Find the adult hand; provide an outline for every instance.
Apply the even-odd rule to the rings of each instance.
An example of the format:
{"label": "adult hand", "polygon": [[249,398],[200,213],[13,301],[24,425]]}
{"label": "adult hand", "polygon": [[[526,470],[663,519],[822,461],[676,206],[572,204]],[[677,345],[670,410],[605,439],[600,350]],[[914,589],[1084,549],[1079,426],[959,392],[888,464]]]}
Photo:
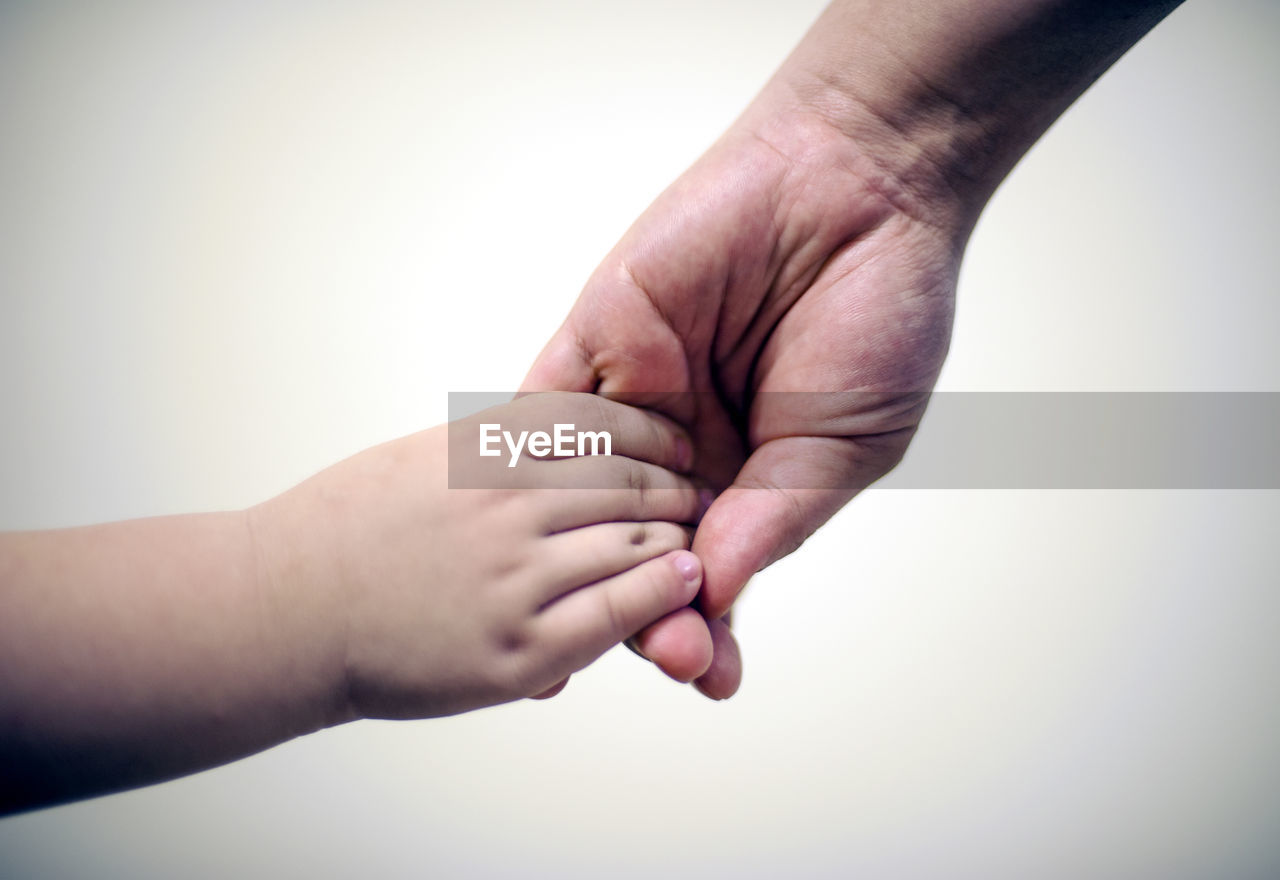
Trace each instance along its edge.
{"label": "adult hand", "polygon": [[540,356],[525,382],[526,390],[594,390],[660,409],[689,427],[698,449],[695,471],[722,492],[704,516],[691,546],[706,568],[698,615],[687,608],[653,625],[637,639],[639,649],[675,678],[694,679],[709,697],[729,697],[738,685],[742,668],[730,633],[720,620],[752,574],[793,550],[854,494],[888,471],[901,457],[917,425],[948,346],[958,265],[973,223],[996,186],[1026,149],[1099,74],[1178,3],[1173,0],[835,0],[742,118],[640,218],[592,276],[567,319]]}
{"label": "adult hand", "polygon": [[[700,677],[699,687],[711,697],[726,698],[737,688],[741,667],[729,630],[719,621],[752,574],[795,549],[855,493],[882,475],[899,460],[916,426],[946,351],[961,240],[951,229],[915,214],[850,139],[817,116],[797,110],[785,119],[737,126],[645,213],[593,275],[577,303],[524,382],[527,390],[554,388],[599,391],[659,409],[687,425],[696,442],[695,471],[721,492],[697,529],[692,549],[704,561],[705,577],[700,606],[707,623],[687,609],[649,627],[637,642],[640,650],[678,680]],[[860,394],[783,394],[816,391]]]}

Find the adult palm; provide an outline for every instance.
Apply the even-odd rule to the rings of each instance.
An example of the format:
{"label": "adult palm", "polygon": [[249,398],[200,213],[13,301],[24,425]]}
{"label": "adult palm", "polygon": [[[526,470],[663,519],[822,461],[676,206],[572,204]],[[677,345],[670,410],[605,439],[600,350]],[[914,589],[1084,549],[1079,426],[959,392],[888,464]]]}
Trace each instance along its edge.
{"label": "adult palm", "polygon": [[914,432],[948,347],[955,279],[968,227],[953,210],[929,211],[928,201],[865,148],[815,114],[796,113],[761,125],[738,123],[644,213],[593,274],[567,318],[540,355],[524,383],[525,390],[596,390],[661,410],[688,426],[696,443],[695,471],[719,492],[695,532],[693,548],[706,567],[699,614],[688,608],[654,624],[637,639],[640,650],[676,679],[697,679],[703,693],[722,699],[735,691],[742,672],[736,646],[722,618],[752,574],[795,549],[851,497],[897,464]]}

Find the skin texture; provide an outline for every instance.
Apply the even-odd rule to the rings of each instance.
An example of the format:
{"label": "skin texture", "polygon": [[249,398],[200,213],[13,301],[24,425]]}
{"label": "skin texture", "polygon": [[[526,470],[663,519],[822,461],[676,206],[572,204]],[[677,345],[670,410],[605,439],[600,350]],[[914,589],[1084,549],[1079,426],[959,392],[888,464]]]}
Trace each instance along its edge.
{"label": "skin texture", "polygon": [[[722,491],[699,527],[693,548],[707,568],[700,606],[709,626],[688,610],[645,634],[637,646],[681,681],[708,675],[717,639],[731,652],[732,639],[718,621],[752,574],[799,546],[812,530],[901,457],[923,411],[924,402],[946,352],[959,247],[952,237],[897,210],[853,164],[833,158],[841,137],[819,119],[797,117],[767,134],[732,132],[643,216],[588,284],[586,291],[525,382],[530,389],[554,385],[605,392],[649,392],[636,398],[686,424],[696,440],[699,474]],[[726,696],[736,688],[735,673],[724,662],[700,683],[711,694]],[[858,392],[855,408],[840,408],[838,399],[770,393],[819,390]],[[733,187],[718,188],[728,176],[738,180]]]}
{"label": "skin texture", "polygon": [[[721,699],[738,688],[742,664],[725,615],[751,575],[797,547],[849,499],[897,463],[917,426],[947,349],[962,249],[985,202],[1021,154],[1098,75],[1175,5],[1170,0],[837,0],[736,124],[642,216],[601,265],[526,379],[525,389],[603,392],[666,414],[692,436],[694,481],[675,476],[691,465],[678,427],[595,396],[573,420],[581,427],[612,425],[624,445],[615,461],[533,462],[515,476],[481,469],[482,487],[450,492],[444,459],[451,429],[436,429],[369,450],[252,510],[0,536],[0,810],[22,809],[156,781],[234,759],[298,735],[358,717],[424,717],[559,690],[568,675],[626,637],[669,674]],[[537,396],[489,419],[547,429]],[[851,392],[814,400],[774,392]],[[678,524],[696,523],[691,555]],[[702,484],[718,492],[708,510],[697,488]]]}
{"label": "skin texture", "polygon": [[[302,734],[356,718],[417,718],[457,713],[543,692],[652,621],[689,604],[700,585],[701,565],[687,549],[690,530],[704,504],[695,485],[673,472],[690,464],[684,433],[667,421],[592,395],[534,396],[364,451],[269,501],[246,511],[149,519],[58,531],[0,534],[0,811],[26,809],[153,782],[233,760]],[[614,455],[522,460],[516,468],[475,454],[482,420],[513,430],[548,430],[557,421],[614,432]],[[469,454],[475,468],[448,470],[447,459]]]}
{"label": "skin texture", "polygon": [[[691,680],[713,699],[731,696],[741,680],[741,658],[724,617],[752,574],[791,552],[853,496],[898,463],[919,422],[946,353],[951,330],[956,279],[965,244],[985,203],[1019,157],[1087,86],[1177,2],[1082,2],[1078,0],[951,0],[944,2],[836,0],[732,128],[643,214],[590,278],[578,300],[525,379],[526,390],[567,389],[618,394],[666,413],[689,428],[698,450],[697,474],[721,492],[699,525],[692,548],[706,566],[698,610],[683,610],[645,630],[633,643],[673,678]],[[841,395],[788,395],[769,392],[851,392]]]}

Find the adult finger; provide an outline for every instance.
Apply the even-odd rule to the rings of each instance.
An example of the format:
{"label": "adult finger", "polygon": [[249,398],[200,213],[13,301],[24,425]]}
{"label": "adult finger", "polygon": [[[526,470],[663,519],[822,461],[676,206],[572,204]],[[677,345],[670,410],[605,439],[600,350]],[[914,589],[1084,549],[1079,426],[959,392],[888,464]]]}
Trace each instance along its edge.
{"label": "adult finger", "polygon": [[585,350],[576,341],[567,322],[561,326],[544,347],[519,388],[522,393],[556,390],[568,391],[592,392],[596,389],[597,378]]}
{"label": "adult finger", "polygon": [[902,453],[897,439],[889,441],[823,437],[783,437],[768,442],[757,448],[740,471],[733,485],[718,497],[701,520],[691,549],[703,559],[706,571],[699,606],[708,618],[723,617],[752,575],[795,550],[853,496],[889,470]]}
{"label": "adult finger", "polygon": [[670,677],[681,682],[691,682],[707,672],[713,661],[714,641],[707,621],[693,608],[685,607],[677,610],[646,627],[628,641],[628,645],[634,652],[651,661]]}
{"label": "adult finger", "polygon": [[695,680],[694,685],[703,695],[715,700],[724,700],[734,695],[738,689],[742,680],[743,668],[739,646],[730,628],[729,615],[722,618],[706,621],[713,645],[712,661],[706,671]]}

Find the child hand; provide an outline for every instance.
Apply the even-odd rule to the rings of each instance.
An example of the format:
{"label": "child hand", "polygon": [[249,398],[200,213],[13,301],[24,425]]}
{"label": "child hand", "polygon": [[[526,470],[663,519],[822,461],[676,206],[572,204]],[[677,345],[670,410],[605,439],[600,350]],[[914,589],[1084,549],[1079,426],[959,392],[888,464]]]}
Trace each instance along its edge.
{"label": "child hand", "polygon": [[[541,693],[650,623],[693,601],[701,582],[701,564],[690,552],[688,530],[705,508],[696,488],[674,470],[688,470],[691,447],[682,430],[664,418],[586,393],[527,396],[484,413],[372,448],[332,467],[251,512],[268,582],[278,597],[282,637],[295,637],[299,662],[317,669],[334,692],[333,723],[356,717],[408,718],[445,715]],[[517,438],[522,431],[552,431],[559,421],[583,430],[611,432],[612,455],[539,458],[480,457],[480,424],[497,424]]]}

